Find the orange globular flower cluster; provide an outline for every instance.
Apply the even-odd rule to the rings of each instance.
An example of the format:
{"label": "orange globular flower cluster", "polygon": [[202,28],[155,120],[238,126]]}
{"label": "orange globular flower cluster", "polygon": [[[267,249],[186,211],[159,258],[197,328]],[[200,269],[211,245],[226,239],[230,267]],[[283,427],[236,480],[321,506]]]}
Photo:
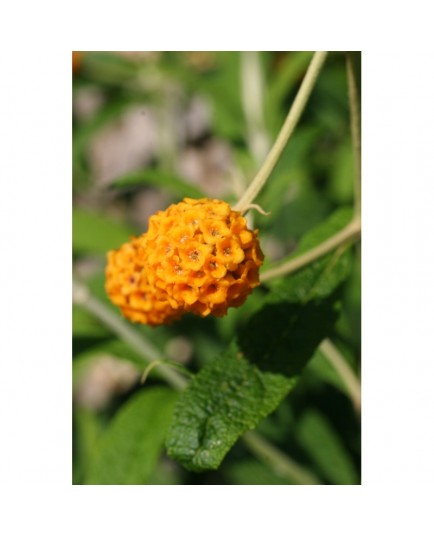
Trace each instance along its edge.
{"label": "orange globular flower cluster", "polygon": [[148,231],[140,237],[133,239],[116,251],[109,252],[106,273],[106,290],[113,303],[120,307],[123,314],[132,321],[153,325],[169,323],[188,312],[204,317],[210,315],[221,317],[227,313],[228,308],[240,306],[255,287],[259,285],[259,271],[263,258],[258,239],[258,231],[249,231],[245,218],[223,201],[206,199],[195,200],[187,198],[150,217]]}

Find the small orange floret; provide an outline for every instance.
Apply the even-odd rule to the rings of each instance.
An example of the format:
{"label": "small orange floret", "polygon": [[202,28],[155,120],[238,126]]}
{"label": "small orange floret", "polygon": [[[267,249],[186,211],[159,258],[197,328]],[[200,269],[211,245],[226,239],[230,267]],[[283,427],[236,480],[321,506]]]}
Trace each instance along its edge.
{"label": "small orange floret", "polygon": [[225,315],[229,307],[237,307],[242,304],[253,289],[259,285],[259,269],[263,261],[263,256],[258,239],[258,231],[250,231],[245,220],[239,212],[232,211],[228,204],[220,200],[186,198],[181,202],[170,206],[164,211],[160,211],[150,218],[148,232],[124,245],[117,251],[109,253],[108,258],[106,290],[112,301],[121,308],[123,314],[134,321],[155,325],[170,322],[188,311],[203,317],[210,315],[221,317]]}
{"label": "small orange floret", "polygon": [[158,325],[171,322],[182,315],[182,310],[178,310],[172,307],[168,301],[165,292],[151,285],[146,274],[143,252],[140,238],[133,238],[130,242],[122,245],[118,250],[109,252],[106,270],[106,278],[105,289],[112,302],[120,308],[124,316],[132,321],[152,325]]}

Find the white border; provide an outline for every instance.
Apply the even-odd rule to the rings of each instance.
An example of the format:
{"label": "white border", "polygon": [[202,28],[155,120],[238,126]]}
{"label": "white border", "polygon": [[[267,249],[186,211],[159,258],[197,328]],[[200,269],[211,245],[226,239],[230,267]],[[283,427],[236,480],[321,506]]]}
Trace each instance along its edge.
{"label": "white border", "polygon": [[[134,2],[113,5],[78,2],[69,7],[54,3],[18,5],[6,9],[1,51],[1,112],[0,205],[2,248],[0,275],[2,304],[0,357],[1,435],[0,478],[6,495],[1,522],[6,534],[32,533],[39,529],[48,535],[69,532],[112,534],[140,530],[164,534],[241,532],[276,533],[298,530],[303,533],[364,534],[369,526],[381,534],[398,528],[418,535],[432,527],[428,503],[433,476],[432,379],[433,257],[431,216],[433,197],[432,134],[433,108],[432,53],[426,53],[430,16],[421,14],[413,34],[408,25],[413,16],[407,11],[381,9],[377,3],[370,13],[342,1],[301,7],[270,1],[255,10],[252,5],[223,2],[216,4],[159,2],[158,6]],[[70,57],[71,49],[264,50],[342,49],[363,50],[363,485],[358,487],[206,487],[75,487],[71,486],[70,315],[70,196],[71,192]]]}

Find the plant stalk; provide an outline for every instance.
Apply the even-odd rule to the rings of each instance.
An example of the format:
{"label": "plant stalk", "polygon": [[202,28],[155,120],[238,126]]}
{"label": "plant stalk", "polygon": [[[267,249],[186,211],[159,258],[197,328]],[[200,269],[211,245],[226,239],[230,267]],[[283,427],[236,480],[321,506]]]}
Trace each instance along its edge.
{"label": "plant stalk", "polygon": [[359,415],[361,408],[361,391],[360,382],[352,369],[336,346],[329,339],[325,339],[320,345],[320,349],[324,356],[333,367],[341,378],[347,390],[348,394],[352,401],[355,410]]}
{"label": "plant stalk", "polygon": [[277,267],[269,269],[260,275],[261,282],[265,282],[273,278],[290,274],[302,268],[328,253],[332,251],[338,247],[359,239],[361,234],[361,226],[360,219],[354,218],[347,226],[337,233],[314,248],[292,259]]}
{"label": "plant stalk", "polygon": [[298,484],[305,485],[317,485],[321,483],[313,474],[300,466],[294,461],[256,433],[249,431],[242,438],[244,442],[255,455],[273,469],[276,474]]}
{"label": "plant stalk", "polygon": [[247,133],[247,142],[251,153],[257,165],[261,163],[265,157],[270,147],[270,143],[265,124],[263,105],[263,88],[264,84],[263,77],[262,68],[258,52],[250,51],[245,51],[240,53],[241,89],[242,104],[246,121]]}
{"label": "plant stalk", "polygon": [[[88,311],[101,321],[122,339],[138,352],[147,363],[158,361],[164,361],[164,357],[158,349],[144,338],[124,320],[115,314],[96,298],[92,296],[86,287],[78,282],[74,281],[73,286],[73,301]],[[185,388],[187,384],[187,380],[172,368],[162,365],[157,372],[163,378],[172,386],[177,389],[181,389]]]}
{"label": "plant stalk", "polygon": [[346,52],[346,61],[349,97],[351,136],[352,140],[354,164],[354,200],[355,214],[360,217],[361,213],[361,134],[360,105],[359,107],[360,98],[356,76],[354,60],[354,53]]}
{"label": "plant stalk", "polygon": [[233,208],[235,211],[245,212],[247,208],[254,200],[268,179],[280,157],[298,122],[303,111],[327,56],[327,52],[315,52],[302,83],[297,94],[286,119],[277,137],[264,162],[253,180],[243,195]]}

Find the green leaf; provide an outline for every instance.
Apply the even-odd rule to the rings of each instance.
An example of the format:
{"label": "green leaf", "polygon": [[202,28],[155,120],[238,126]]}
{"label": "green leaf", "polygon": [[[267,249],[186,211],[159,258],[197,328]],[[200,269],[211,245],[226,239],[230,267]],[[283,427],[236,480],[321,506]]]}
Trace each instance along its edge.
{"label": "green leaf", "polygon": [[[283,277],[270,280],[267,284],[273,292],[277,299],[298,303],[305,303],[310,300],[322,299],[328,296],[342,283],[350,276],[352,265],[352,255],[349,246],[339,248],[322,257],[288,277]],[[322,224],[306,234],[302,239],[296,252],[287,258],[286,261],[314,248],[341,230],[352,220],[352,209],[343,208],[334,213]]]}
{"label": "green leaf", "polygon": [[73,250],[77,253],[88,253],[104,255],[110,250],[120,247],[122,243],[127,242],[132,235],[134,235],[134,231],[124,224],[113,220],[104,215],[89,212],[76,208],[73,211]]}
{"label": "green leaf", "polygon": [[216,358],[201,370],[182,394],[175,409],[166,444],[169,455],[191,470],[198,471],[218,468],[226,453],[243,433],[256,427],[260,420],[273,411],[296,384],[301,371],[323,338],[329,334],[336,319],[337,310],[334,298],[318,304],[312,303],[305,306],[285,303],[271,303],[254,315],[240,334],[238,344],[233,344],[227,354]]}
{"label": "green leaf", "polygon": [[317,411],[311,410],[304,413],[297,428],[297,436],[301,444],[313,460],[324,475],[327,478],[334,484],[359,484],[359,479],[353,463],[346,449],[338,435],[324,417]]}
{"label": "green leaf", "polygon": [[101,438],[97,447],[93,463],[86,480],[86,484],[127,484],[131,485],[144,484],[152,476],[161,451],[169,422],[177,395],[174,391],[164,387],[153,387],[144,389],[138,393],[123,406],[116,415]]}
{"label": "green leaf", "polygon": [[113,184],[114,187],[133,187],[147,185],[155,186],[162,189],[167,189],[172,193],[181,197],[202,198],[204,194],[201,189],[172,174],[167,173],[156,169],[149,169],[129,174],[116,180]]}
{"label": "green leaf", "polygon": [[[337,295],[332,295],[329,299],[318,302],[310,302],[306,304],[294,304],[283,301],[275,303],[269,303],[256,313],[240,331],[238,338],[238,343],[242,351],[248,358],[250,363],[256,365],[261,371],[282,374],[288,377],[293,377],[299,374],[312,356],[322,340],[330,334],[340,311],[340,305]],[[270,299],[274,300],[275,296],[271,295]]]}
{"label": "green leaf", "polygon": [[277,404],[295,382],[294,378],[275,377],[271,374],[262,374],[244,358],[239,356],[234,349],[228,355],[219,357],[201,370],[182,394],[176,407],[166,443],[169,455],[181,463],[189,470],[197,471],[218,468],[224,456],[242,433],[255,427],[258,421],[275,408]]}
{"label": "green leaf", "polygon": [[74,406],[74,417],[73,424],[74,428],[73,435],[73,457],[74,461],[73,468],[73,484],[82,484],[85,475],[88,469],[95,451],[95,446],[101,434],[101,425],[97,415],[93,412],[86,409]]}

